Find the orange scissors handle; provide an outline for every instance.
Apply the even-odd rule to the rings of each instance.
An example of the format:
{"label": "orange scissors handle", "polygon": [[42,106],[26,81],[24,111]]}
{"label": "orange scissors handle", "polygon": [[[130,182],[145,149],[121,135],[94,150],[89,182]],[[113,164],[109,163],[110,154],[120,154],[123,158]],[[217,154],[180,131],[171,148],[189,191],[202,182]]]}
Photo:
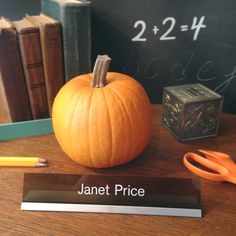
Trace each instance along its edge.
{"label": "orange scissors handle", "polygon": [[[215,155],[216,153],[204,150],[198,150],[206,156],[206,158],[202,157],[197,154],[189,152],[185,154],[183,160],[186,167],[195,174],[203,178],[209,179],[210,180],[219,182],[222,181],[227,181],[236,184],[236,173],[235,169],[236,165],[235,164],[230,158],[231,157],[224,157],[227,156],[226,153],[222,160],[222,158],[217,155]],[[202,165],[218,173],[215,174],[201,169],[197,167],[190,162],[190,160],[193,160]],[[230,170],[226,167],[229,165],[231,170]]]}
{"label": "orange scissors handle", "polygon": [[198,151],[203,154],[206,158],[219,164],[223,166],[228,169],[228,170],[233,172],[236,173],[236,165],[234,161],[232,160],[228,154],[220,152],[206,150],[200,149]]}

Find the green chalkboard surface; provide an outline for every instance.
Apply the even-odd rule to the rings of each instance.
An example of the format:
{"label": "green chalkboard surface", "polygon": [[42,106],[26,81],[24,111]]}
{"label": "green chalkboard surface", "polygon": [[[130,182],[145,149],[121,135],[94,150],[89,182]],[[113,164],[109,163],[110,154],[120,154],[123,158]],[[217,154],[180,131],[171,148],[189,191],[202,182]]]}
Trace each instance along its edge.
{"label": "green chalkboard surface", "polygon": [[[111,70],[126,73],[133,76],[143,84],[150,97],[152,102],[161,103],[163,87],[171,85],[194,83],[200,83],[224,96],[224,104],[223,111],[227,112],[236,113],[236,9],[236,0],[230,0],[225,1],[219,0],[177,0],[92,0],[92,35],[93,61],[98,54],[108,54],[112,57]],[[10,0],[6,1],[0,0],[0,14],[14,20],[21,18],[25,13],[36,14],[41,11],[40,0]]]}
{"label": "green chalkboard surface", "polygon": [[112,57],[111,70],[126,73],[134,77],[142,83],[149,95],[152,102],[161,103],[163,87],[173,85],[195,83],[200,83],[224,96],[224,104],[223,111],[227,112],[236,113],[236,0],[230,0],[225,1],[219,0],[135,0],[92,0],[92,13],[93,59],[95,59],[97,54],[107,54]]}
{"label": "green chalkboard surface", "polygon": [[18,20],[22,18],[25,14],[25,13],[32,14],[38,14],[40,11],[41,6],[40,4],[40,0],[10,0],[4,1],[6,0],[0,0],[0,16],[3,16],[8,18],[12,20]]}

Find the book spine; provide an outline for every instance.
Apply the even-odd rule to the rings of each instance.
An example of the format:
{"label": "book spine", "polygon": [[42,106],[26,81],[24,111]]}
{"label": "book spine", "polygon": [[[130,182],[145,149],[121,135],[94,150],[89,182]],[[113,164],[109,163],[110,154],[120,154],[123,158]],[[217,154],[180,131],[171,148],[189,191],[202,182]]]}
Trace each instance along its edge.
{"label": "book spine", "polygon": [[62,55],[61,31],[60,24],[48,24],[40,28],[41,43],[43,59],[43,63],[45,78],[47,96],[48,102],[49,112],[51,116],[53,102],[56,95],[62,86],[64,82],[63,56]]}
{"label": "book spine", "polygon": [[21,61],[16,31],[12,28],[2,30],[0,37],[0,100],[0,123],[4,123],[22,121],[33,119],[32,118],[30,106],[28,94]]}
{"label": "book spine", "polygon": [[19,32],[19,40],[20,46],[23,65],[28,89],[31,107],[33,118],[36,119],[47,118],[49,115],[47,99],[45,82],[43,66],[41,50],[40,37],[38,28],[32,30],[28,30]]}
{"label": "book spine", "polygon": [[6,123],[10,123],[13,122],[8,105],[7,99],[6,98],[6,94],[5,92],[3,83],[1,73],[0,74],[0,124]]}
{"label": "book spine", "polygon": [[46,14],[58,20],[62,24],[63,36],[63,47],[64,55],[65,73],[66,81],[78,75],[87,73],[91,72],[91,27],[90,4],[73,5],[59,4],[54,1],[50,0],[41,0],[42,6],[42,11]]}
{"label": "book spine", "polygon": [[67,63],[68,71],[68,77],[69,79],[78,75],[87,73],[91,72],[91,47],[90,43],[91,39],[90,32],[90,6],[82,6],[80,7],[65,7],[64,9],[62,18],[64,22],[63,32],[64,34],[64,41],[65,45],[64,50]]}

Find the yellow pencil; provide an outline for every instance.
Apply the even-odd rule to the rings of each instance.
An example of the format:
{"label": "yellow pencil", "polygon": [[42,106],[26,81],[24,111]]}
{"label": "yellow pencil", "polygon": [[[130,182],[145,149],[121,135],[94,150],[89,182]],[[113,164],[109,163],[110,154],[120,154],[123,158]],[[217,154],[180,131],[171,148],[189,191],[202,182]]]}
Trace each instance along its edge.
{"label": "yellow pencil", "polygon": [[43,167],[47,166],[47,162],[46,160],[42,158],[32,157],[0,157],[0,166],[24,167]]}

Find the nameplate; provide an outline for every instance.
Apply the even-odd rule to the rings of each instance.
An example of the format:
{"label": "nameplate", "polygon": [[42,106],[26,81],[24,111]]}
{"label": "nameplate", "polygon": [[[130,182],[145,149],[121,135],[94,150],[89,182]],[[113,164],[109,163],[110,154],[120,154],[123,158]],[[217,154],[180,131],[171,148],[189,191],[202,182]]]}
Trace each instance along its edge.
{"label": "nameplate", "polygon": [[171,178],[148,177],[126,176],[83,175],[61,174],[49,174],[25,173],[24,178],[24,188],[23,199],[20,210],[47,211],[91,212],[110,213],[137,214],[156,215],[184,216],[189,217],[201,217],[202,215],[200,200],[200,196],[199,183],[194,183],[191,179]]}

